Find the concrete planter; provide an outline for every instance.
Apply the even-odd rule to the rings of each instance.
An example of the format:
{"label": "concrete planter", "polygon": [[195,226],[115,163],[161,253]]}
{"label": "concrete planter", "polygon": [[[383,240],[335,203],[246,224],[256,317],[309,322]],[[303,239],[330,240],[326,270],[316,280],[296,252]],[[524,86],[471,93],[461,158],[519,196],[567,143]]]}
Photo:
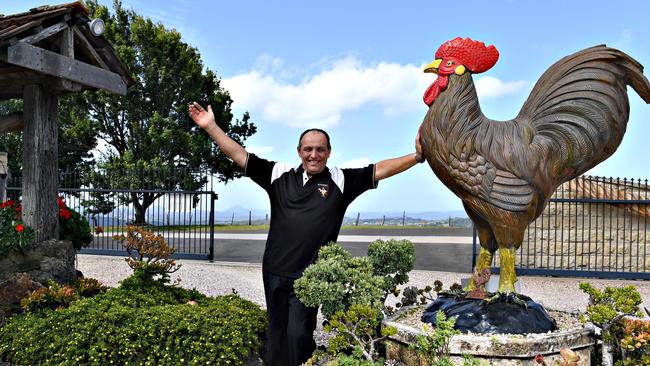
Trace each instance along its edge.
{"label": "concrete planter", "polygon": [[[469,354],[492,365],[509,366],[539,366],[534,360],[536,355],[541,354],[548,365],[553,365],[555,360],[561,360],[559,351],[563,348],[569,348],[580,356],[579,366],[587,366],[591,365],[590,348],[594,345],[595,341],[592,330],[585,327],[577,327],[571,329],[549,333],[531,334],[524,335],[504,334],[489,335],[479,334],[463,334],[455,336],[451,339],[450,346],[452,361],[461,365],[463,354]],[[414,308],[402,308],[383,322],[383,326],[395,326],[399,332],[387,340],[387,359],[400,361],[409,366],[428,366],[426,360],[420,358],[416,351],[408,348],[415,340],[418,335],[424,335],[423,330],[401,323],[399,319],[408,311]]]}

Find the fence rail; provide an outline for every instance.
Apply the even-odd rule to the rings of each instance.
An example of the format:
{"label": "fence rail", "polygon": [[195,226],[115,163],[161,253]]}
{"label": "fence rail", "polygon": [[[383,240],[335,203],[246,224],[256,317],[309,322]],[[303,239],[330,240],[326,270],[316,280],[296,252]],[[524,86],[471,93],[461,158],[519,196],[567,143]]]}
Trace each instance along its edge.
{"label": "fence rail", "polygon": [[[582,176],[564,184],[558,188],[539,218],[530,224],[516,258],[517,274],[650,279],[650,237],[647,232],[650,225],[650,197],[648,181]],[[121,243],[113,240],[113,234],[123,234],[135,216],[135,207],[127,202],[132,196],[141,197],[148,194],[160,197],[148,208],[144,221],[148,229],[161,234],[176,251],[176,258],[193,258],[214,259],[214,226],[217,221],[215,206],[217,196],[212,190],[182,190],[182,185],[169,183],[170,190],[150,188],[152,183],[165,181],[165,176],[137,173],[132,180],[124,178],[121,182],[128,185],[125,189],[114,186],[84,188],[77,180],[62,177],[60,191],[69,206],[84,215],[97,233],[91,247],[82,249],[83,253],[108,254],[124,254]],[[269,216],[255,220],[249,211],[247,218],[231,215],[220,221],[225,224],[236,222],[235,218],[242,223],[269,223]],[[376,225],[388,223],[388,217],[361,219],[358,213],[348,224]],[[17,199],[21,190],[19,182],[9,181],[7,196]],[[395,217],[397,225],[403,225],[409,217],[405,211]],[[98,206],[113,208],[101,214]],[[474,234],[474,252],[479,248]],[[141,182],[143,187],[137,188],[135,182]],[[446,219],[447,223],[452,227],[452,219]],[[459,226],[466,225],[465,221],[458,221]],[[499,263],[497,253],[494,263]]]}
{"label": "fence rail", "polygon": [[[136,208],[132,202],[134,196],[141,202],[144,197],[155,198],[137,224],[164,237],[167,243],[175,250],[174,258],[214,259],[214,234],[216,193],[210,190],[181,190],[177,188],[182,185],[191,186],[189,181],[179,185],[178,172],[173,172],[167,175],[159,170],[151,173],[138,172],[134,174],[123,171],[119,182],[132,187],[140,184],[145,188],[117,188],[111,184],[108,188],[84,187],[78,175],[60,177],[59,193],[69,207],[77,211],[87,219],[94,233],[94,238],[89,247],[83,248],[80,253],[112,255],[126,255],[122,243],[113,239],[113,235],[126,234],[126,228],[137,220]],[[21,192],[20,177],[10,180],[7,189],[7,195],[13,199],[19,199]],[[168,182],[163,184],[177,189],[158,189],[150,188],[157,182]]]}

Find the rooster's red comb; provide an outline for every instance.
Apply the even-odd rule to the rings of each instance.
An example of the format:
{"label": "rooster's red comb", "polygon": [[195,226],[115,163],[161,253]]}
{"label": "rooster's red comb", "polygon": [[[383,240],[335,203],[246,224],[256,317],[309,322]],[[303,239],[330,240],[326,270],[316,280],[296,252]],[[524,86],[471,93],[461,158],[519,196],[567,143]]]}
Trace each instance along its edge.
{"label": "rooster's red comb", "polygon": [[497,49],[492,45],[486,47],[483,42],[474,41],[469,38],[462,39],[458,37],[442,44],[436,53],[435,58],[439,59],[447,57],[453,57],[457,59],[472,73],[480,73],[489,70],[496,62],[499,56]]}

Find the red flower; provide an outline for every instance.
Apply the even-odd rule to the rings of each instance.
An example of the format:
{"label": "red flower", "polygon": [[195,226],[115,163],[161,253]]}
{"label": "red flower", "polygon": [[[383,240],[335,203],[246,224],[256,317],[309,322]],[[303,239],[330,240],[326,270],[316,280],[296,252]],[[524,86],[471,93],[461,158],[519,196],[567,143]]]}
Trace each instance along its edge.
{"label": "red flower", "polygon": [[20,233],[24,231],[24,226],[23,224],[19,224],[15,226],[15,230]]}
{"label": "red flower", "polygon": [[59,196],[58,199],[58,204],[61,209],[65,209],[66,207],[65,203],[62,197]]}
{"label": "red flower", "polygon": [[7,200],[7,201],[0,204],[0,208],[13,207],[15,203],[13,200]]}
{"label": "red flower", "polygon": [[59,212],[59,216],[63,218],[68,219],[70,218],[70,211],[64,208],[61,208]]}

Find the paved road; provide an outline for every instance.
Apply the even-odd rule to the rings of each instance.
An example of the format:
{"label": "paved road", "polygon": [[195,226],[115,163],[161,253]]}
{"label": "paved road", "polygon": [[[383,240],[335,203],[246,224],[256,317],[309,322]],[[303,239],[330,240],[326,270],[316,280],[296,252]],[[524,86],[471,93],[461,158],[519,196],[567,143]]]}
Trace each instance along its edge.
{"label": "paved road", "polygon": [[[415,270],[424,270],[467,273],[471,272],[472,254],[472,244],[471,229],[446,228],[442,229],[422,228],[411,228],[407,229],[354,229],[342,231],[339,237],[339,243],[356,256],[366,255],[369,243],[378,239],[387,240],[392,238],[409,240],[414,243],[416,254]],[[245,263],[261,263],[267,233],[263,231],[241,231],[225,231],[215,233],[215,261]],[[207,233],[199,234],[194,237],[185,233],[165,233],[164,237],[168,243],[176,248],[178,253],[208,254],[209,242]],[[107,249],[120,250],[122,245],[114,241],[106,234],[95,246]]]}

